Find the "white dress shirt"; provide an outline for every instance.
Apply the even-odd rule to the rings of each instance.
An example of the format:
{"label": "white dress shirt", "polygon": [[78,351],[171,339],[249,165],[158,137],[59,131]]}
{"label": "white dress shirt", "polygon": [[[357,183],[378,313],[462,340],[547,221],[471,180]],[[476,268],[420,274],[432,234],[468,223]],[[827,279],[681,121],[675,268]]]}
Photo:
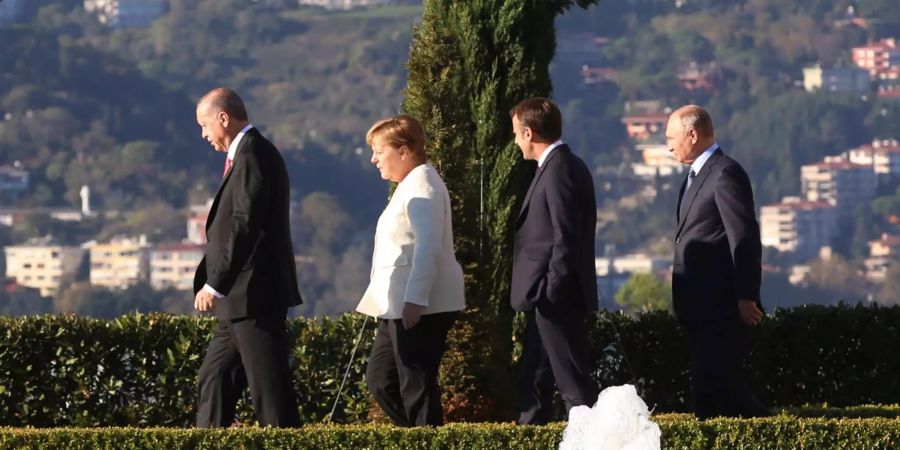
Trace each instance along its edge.
{"label": "white dress shirt", "polygon": [[561,140],[557,140],[545,149],[540,156],[538,160],[538,167],[542,167],[543,164],[552,152],[555,149],[565,143]]}

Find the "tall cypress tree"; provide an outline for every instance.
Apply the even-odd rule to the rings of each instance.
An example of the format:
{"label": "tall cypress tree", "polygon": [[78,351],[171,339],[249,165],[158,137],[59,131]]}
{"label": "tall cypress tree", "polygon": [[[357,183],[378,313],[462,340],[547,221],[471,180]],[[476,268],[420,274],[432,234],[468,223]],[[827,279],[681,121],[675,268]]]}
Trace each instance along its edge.
{"label": "tall cypress tree", "polygon": [[423,23],[415,29],[408,65],[409,76],[404,105],[405,111],[422,121],[428,137],[427,152],[448,186],[453,204],[453,219],[457,256],[466,274],[467,311],[452,333],[442,375],[449,420],[494,420],[513,417],[516,395],[510,375],[513,315],[508,301],[514,226],[525,191],[536,167],[523,161],[512,139],[512,128],[508,112],[518,101],[533,96],[549,96],[551,87],[548,67],[555,49],[554,17],[575,3],[585,8],[598,0],[424,0]]}

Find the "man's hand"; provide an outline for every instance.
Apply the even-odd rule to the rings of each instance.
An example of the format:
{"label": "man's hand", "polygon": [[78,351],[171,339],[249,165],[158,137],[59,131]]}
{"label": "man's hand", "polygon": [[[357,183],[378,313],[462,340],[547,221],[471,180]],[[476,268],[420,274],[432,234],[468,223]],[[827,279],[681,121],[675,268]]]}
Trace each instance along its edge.
{"label": "man's hand", "polygon": [[423,306],[411,303],[404,303],[404,307],[402,313],[402,322],[405,329],[409,329],[415,326],[419,321],[421,317],[422,312],[425,308]]}
{"label": "man's hand", "polygon": [[742,299],[738,301],[739,306],[739,310],[742,320],[749,325],[754,326],[758,324],[762,319],[764,315],[762,310],[757,305],[756,301],[752,300]]}
{"label": "man's hand", "polygon": [[201,312],[207,312],[212,310],[216,301],[216,297],[212,294],[202,289],[196,294],[194,305],[195,309]]}

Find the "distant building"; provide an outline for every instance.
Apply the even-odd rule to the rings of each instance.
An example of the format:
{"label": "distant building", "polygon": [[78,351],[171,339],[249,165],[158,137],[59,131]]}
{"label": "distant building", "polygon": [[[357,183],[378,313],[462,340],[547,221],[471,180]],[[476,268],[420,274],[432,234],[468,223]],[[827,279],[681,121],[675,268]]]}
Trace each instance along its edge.
{"label": "distant building", "polygon": [[847,7],[844,17],[834,21],[835,28],[841,28],[851,26],[856,26],[863,29],[869,29],[869,22],[866,18],[858,17],[855,12],[855,7],[851,5]]}
{"label": "distant building", "polygon": [[558,35],[556,54],[559,59],[589,66],[597,66],[603,63],[604,59],[602,53],[603,48],[609,41],[607,38],[598,36],[592,33],[583,32],[581,33],[570,33]]}
{"label": "distant building", "polygon": [[187,220],[187,237],[186,242],[197,245],[204,245],[207,243],[206,238],[206,231],[207,213],[192,214]]}
{"label": "distant building", "polygon": [[581,74],[583,83],[588,85],[606,82],[610,82],[614,83],[618,81],[619,74],[616,69],[604,67],[593,67],[583,64]]}
{"label": "distant building", "polygon": [[150,261],[150,284],[155,289],[163,289],[172,287],[181,290],[193,290],[193,278],[198,265],[204,256],[205,246],[178,243],[158,246],[151,250]]}
{"label": "distant building", "polygon": [[67,276],[74,276],[82,261],[84,250],[78,247],[64,246],[54,242],[51,237],[30,240],[24,244],[5,247],[4,251],[6,260],[6,276],[15,279],[18,285],[39,289],[41,296],[52,296],[56,294],[63,279]]}
{"label": "distant building", "polygon": [[80,210],[64,208],[41,208],[6,208],[0,209],[0,225],[12,226],[26,216],[30,214],[41,214],[46,215],[55,220],[66,222],[80,222],[84,217]]}
{"label": "distant building", "polygon": [[210,198],[205,204],[192,205],[190,208],[190,214],[186,222],[187,230],[187,238],[185,242],[198,245],[207,245],[206,234],[206,224],[209,211],[214,200]]}
{"label": "distant building", "polygon": [[715,89],[718,84],[722,79],[722,73],[720,68],[716,62],[702,63],[692,61],[679,67],[677,71],[677,77],[683,88],[689,91],[699,90],[708,91]]}
{"label": "distant building", "polygon": [[613,273],[626,273],[630,274],[637,273],[647,274],[654,273],[669,268],[672,263],[672,259],[667,257],[655,257],[642,254],[629,254],[620,256],[608,257],[599,257],[595,258],[595,264],[597,276],[604,276]]}
{"label": "distant building", "polygon": [[900,49],[895,38],[888,38],[859,47],[852,48],[852,54],[853,62],[859,67],[868,71],[872,80],[878,79],[880,74],[891,72],[892,68],[900,66]]}
{"label": "distant building", "polygon": [[846,216],[852,213],[855,207],[870,200],[876,193],[878,181],[872,165],[854,164],[842,158],[826,157],[824,162],[802,166],[801,173],[802,192],[805,199],[814,202],[820,201],[827,202],[837,207],[839,216]]}
{"label": "distant building", "polygon": [[622,308],[615,301],[615,295],[633,274],[637,273],[646,274],[656,274],[669,270],[672,263],[671,258],[655,257],[639,254],[626,255],[595,258],[595,264],[598,288],[601,297],[599,306],[606,309],[617,310]]}
{"label": "distant building", "polygon": [[148,280],[150,247],[144,236],[135,239],[121,236],[117,236],[108,243],[94,245],[90,247],[90,281],[92,285],[106,287],[112,289],[124,289],[139,282]]}
{"label": "distant building", "polygon": [[890,266],[900,258],[900,236],[883,233],[879,239],[869,242],[869,256],[864,262],[866,269],[866,276],[870,281],[879,282],[884,281],[886,271]]}
{"label": "distant building", "polygon": [[847,160],[852,163],[871,166],[877,176],[900,176],[900,143],[895,139],[875,139],[872,143],[848,150],[846,153]]}
{"label": "distant building", "polygon": [[685,170],[685,165],[677,161],[669,150],[669,146],[663,142],[651,142],[638,143],[634,148],[641,153],[641,162],[632,164],[632,170],[636,176],[646,179],[651,179],[657,176],[668,176],[681,173]]}
{"label": "distant building", "polygon": [[871,91],[872,87],[872,82],[868,71],[857,67],[846,67],[824,68],[818,65],[803,69],[804,83],[804,89],[809,92],[821,91],[828,92],[842,92],[863,93]]}
{"label": "distant building", "polygon": [[97,15],[100,22],[106,25],[116,28],[146,27],[165,14],[167,9],[167,0],[84,0],[83,6],[86,11]]}
{"label": "distant building", "polygon": [[298,0],[299,5],[304,6],[316,6],[331,10],[347,10],[362,7],[388,5],[391,4],[400,3],[396,0]]}
{"label": "distant building", "polygon": [[895,65],[879,73],[878,74],[875,79],[876,93],[879,98],[900,98],[900,65]]}
{"label": "distant building", "polygon": [[24,192],[27,191],[29,184],[29,176],[28,172],[19,168],[12,166],[0,166],[0,202],[11,204]]}
{"label": "distant building", "polygon": [[665,128],[667,124],[669,114],[662,112],[657,113],[628,115],[623,117],[620,121],[625,125],[627,135],[631,138],[637,141],[647,141],[653,136],[661,133],[665,133]]}
{"label": "distant building", "polygon": [[785,197],[781,203],[767,205],[760,207],[760,224],[761,242],[763,246],[772,247],[782,252],[793,252],[798,259],[809,259],[815,257],[821,247],[830,246],[832,239],[837,235],[837,211],[833,204],[823,201],[813,201],[803,200],[798,197]]}

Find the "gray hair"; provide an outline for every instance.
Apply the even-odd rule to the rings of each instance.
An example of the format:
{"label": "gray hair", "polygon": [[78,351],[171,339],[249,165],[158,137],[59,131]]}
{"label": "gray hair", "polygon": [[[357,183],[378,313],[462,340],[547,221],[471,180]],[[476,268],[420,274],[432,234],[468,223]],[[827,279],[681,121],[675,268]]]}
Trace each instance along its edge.
{"label": "gray hair", "polygon": [[677,109],[674,113],[680,121],[685,132],[692,129],[696,130],[699,135],[705,137],[714,137],[714,127],[713,122],[709,113],[701,107],[696,105],[687,105]]}
{"label": "gray hair", "polygon": [[231,118],[241,121],[248,121],[248,116],[243,101],[237,93],[231,89],[224,87],[220,87],[212,90],[205,94],[198,102],[198,107],[202,105],[206,105],[208,109],[209,113],[215,114],[222,111],[226,112]]}

